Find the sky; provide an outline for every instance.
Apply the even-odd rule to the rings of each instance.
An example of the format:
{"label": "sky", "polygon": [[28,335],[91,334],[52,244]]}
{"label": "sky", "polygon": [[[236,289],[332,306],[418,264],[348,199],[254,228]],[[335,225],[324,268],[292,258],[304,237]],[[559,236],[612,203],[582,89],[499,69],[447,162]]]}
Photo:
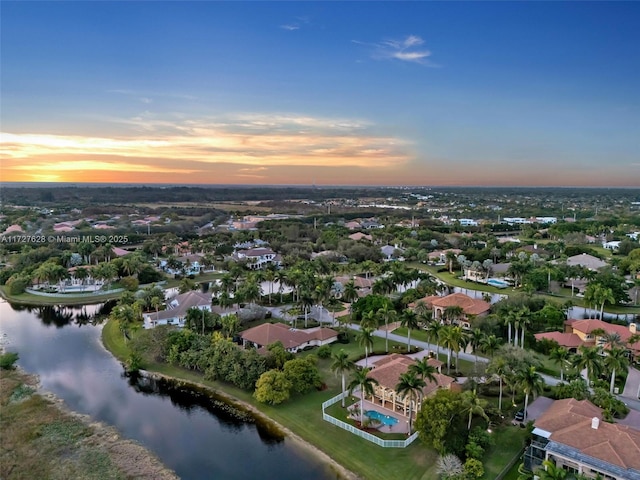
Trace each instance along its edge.
{"label": "sky", "polygon": [[16,2],[3,0],[0,36],[0,182],[89,182],[198,184],[548,186],[640,186],[640,2],[294,2],[81,2]]}

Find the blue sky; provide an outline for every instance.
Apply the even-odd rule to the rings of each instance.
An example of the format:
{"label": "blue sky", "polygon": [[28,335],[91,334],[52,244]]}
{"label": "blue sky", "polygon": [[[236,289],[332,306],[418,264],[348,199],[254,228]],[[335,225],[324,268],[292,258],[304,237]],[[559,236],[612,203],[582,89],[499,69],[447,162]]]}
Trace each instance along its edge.
{"label": "blue sky", "polygon": [[320,184],[460,185],[559,185],[638,186],[640,177],[640,4],[633,2],[103,2],[8,2],[2,2],[1,111],[1,181]]}

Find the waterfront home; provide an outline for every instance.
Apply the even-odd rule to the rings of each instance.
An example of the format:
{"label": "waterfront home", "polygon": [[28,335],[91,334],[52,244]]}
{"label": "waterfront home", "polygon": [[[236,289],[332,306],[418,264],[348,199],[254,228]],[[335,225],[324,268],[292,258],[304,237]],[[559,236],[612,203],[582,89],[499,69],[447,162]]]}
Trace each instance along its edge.
{"label": "waterfront home", "polygon": [[243,342],[243,346],[259,348],[267,347],[276,342],[280,341],[286,350],[290,352],[295,353],[309,347],[326,345],[337,341],[338,337],[338,332],[332,329],[323,327],[318,327],[304,330],[292,328],[287,325],[280,323],[266,323],[246,330],[240,334]]}
{"label": "waterfront home", "polygon": [[554,401],[535,421],[531,442],[524,454],[525,468],[534,471],[541,467],[543,461],[549,460],[559,467],[575,475],[580,474],[588,478],[604,478],[612,480],[640,480],[640,431],[629,426],[604,422],[601,409],[586,400],[576,400],[572,398]]}
{"label": "waterfront home", "polygon": [[[378,382],[374,387],[374,394],[368,398],[372,403],[402,414],[408,418],[410,412],[419,412],[421,402],[416,403],[410,399],[396,392],[396,387],[400,381],[400,376],[408,371],[411,366],[417,362],[413,359],[396,353],[387,356],[373,363],[371,372],[367,375]],[[425,398],[433,394],[439,389],[451,389],[455,379],[441,373],[442,362],[434,358],[428,358],[428,364],[436,368],[438,372],[434,374],[435,382],[425,378],[426,385],[422,390],[422,397]]]}
{"label": "waterfront home", "polygon": [[158,312],[147,312],[143,313],[144,324],[145,328],[151,328],[160,325],[173,325],[184,328],[184,324],[188,310],[192,308],[196,308],[202,310],[211,311],[211,306],[212,298],[210,293],[205,293],[194,291],[190,291],[185,293],[178,295],[169,301],[166,309]]}

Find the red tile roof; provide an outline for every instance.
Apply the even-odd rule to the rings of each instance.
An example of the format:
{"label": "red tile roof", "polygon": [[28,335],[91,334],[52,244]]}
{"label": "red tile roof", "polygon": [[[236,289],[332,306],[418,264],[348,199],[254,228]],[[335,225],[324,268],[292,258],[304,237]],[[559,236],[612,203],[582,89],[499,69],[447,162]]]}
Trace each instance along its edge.
{"label": "red tile roof", "polygon": [[538,341],[544,339],[555,341],[561,346],[567,348],[576,348],[584,344],[584,343],[577,334],[572,333],[554,332],[537,333],[534,336]]}
{"label": "red tile roof", "polygon": [[[640,431],[622,425],[603,422],[601,410],[586,400],[565,399],[556,401],[534,422],[536,427],[551,433],[550,439],[554,441],[574,448],[591,457],[628,469],[640,470]],[[597,429],[592,428],[593,418],[598,418]]]}
{"label": "red tile roof", "polygon": [[299,330],[293,329],[286,325],[281,323],[267,323],[248,329],[241,333],[241,337],[245,340],[261,346],[267,346],[278,341],[282,342],[285,349],[297,348],[301,345],[315,339],[323,341],[332,337],[337,337],[338,333],[334,330],[325,327],[306,330]]}
{"label": "red tile roof", "polygon": [[[416,363],[415,359],[398,354],[393,354],[377,361],[368,376],[378,381],[379,385],[391,389],[395,390],[396,385],[399,383],[400,375],[407,372],[410,366]],[[425,380],[427,384],[423,389],[423,394],[427,396],[439,388],[448,388],[455,380],[451,377],[439,373],[435,373],[436,382]]]}
{"label": "red tile roof", "polygon": [[442,297],[438,297],[438,299],[431,301],[431,305],[443,308],[451,306],[460,306],[466,315],[477,315],[490,311],[491,305],[483,300],[475,299],[461,293],[456,293]]}

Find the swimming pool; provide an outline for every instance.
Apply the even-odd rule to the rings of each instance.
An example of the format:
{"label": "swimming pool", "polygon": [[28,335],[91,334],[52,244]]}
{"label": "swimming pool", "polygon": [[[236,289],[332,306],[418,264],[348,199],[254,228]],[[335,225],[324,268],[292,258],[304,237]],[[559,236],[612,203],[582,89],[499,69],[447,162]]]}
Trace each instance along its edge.
{"label": "swimming pool", "polygon": [[491,278],[487,280],[487,284],[498,288],[506,288],[510,285],[509,284],[502,280],[493,278]]}
{"label": "swimming pool", "polygon": [[398,423],[398,419],[392,416],[386,415],[374,410],[365,411],[365,415],[369,418],[380,421],[384,425],[392,426]]}

